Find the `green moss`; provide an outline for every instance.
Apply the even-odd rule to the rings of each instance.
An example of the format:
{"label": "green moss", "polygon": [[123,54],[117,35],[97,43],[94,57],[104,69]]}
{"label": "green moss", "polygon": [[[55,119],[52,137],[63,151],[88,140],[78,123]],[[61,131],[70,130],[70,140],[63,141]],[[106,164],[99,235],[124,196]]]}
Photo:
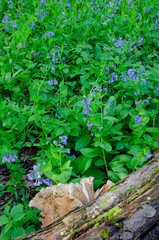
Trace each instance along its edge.
{"label": "green moss", "polygon": [[111,229],[106,229],[99,231],[99,235],[100,235],[106,239],[108,237],[110,230]]}
{"label": "green moss", "polygon": [[155,180],[156,179],[152,179],[152,181],[143,187],[141,187],[143,188],[138,191],[137,192],[136,194],[126,200],[129,202],[129,203],[133,201],[133,200],[139,196],[148,189],[151,188]]}
{"label": "green moss", "polygon": [[97,223],[94,225],[94,228],[100,227],[98,226],[101,224]]}
{"label": "green moss", "polygon": [[154,173],[159,173],[159,167],[154,170],[156,172]]}
{"label": "green moss", "polygon": [[91,223],[94,224],[95,224],[95,225],[100,222],[110,220],[108,221],[113,220],[115,220],[115,218],[122,210],[122,208],[116,207],[112,209],[111,209],[106,213],[99,217]]}
{"label": "green moss", "polygon": [[113,187],[108,191],[111,192],[112,192],[120,187],[120,185],[118,185]]}
{"label": "green moss", "polygon": [[106,204],[109,199],[109,196],[106,196],[105,201],[100,204],[100,208],[103,208]]}

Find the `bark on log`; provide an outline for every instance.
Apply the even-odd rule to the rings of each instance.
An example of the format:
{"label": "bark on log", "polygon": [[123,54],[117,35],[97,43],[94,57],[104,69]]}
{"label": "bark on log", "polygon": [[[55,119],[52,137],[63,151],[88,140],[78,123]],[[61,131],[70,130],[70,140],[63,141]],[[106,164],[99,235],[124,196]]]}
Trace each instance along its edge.
{"label": "bark on log", "polygon": [[55,222],[41,230],[28,235],[19,239],[42,240],[71,240],[76,239],[80,240],[84,239],[91,240],[103,240],[101,239],[116,240],[120,239],[125,240],[131,240],[139,239],[150,240],[159,239],[159,223],[158,225],[159,217],[159,154],[156,155],[148,164],[129,175],[129,176],[118,183],[107,192],[103,194],[103,195],[82,207],[74,210]]}

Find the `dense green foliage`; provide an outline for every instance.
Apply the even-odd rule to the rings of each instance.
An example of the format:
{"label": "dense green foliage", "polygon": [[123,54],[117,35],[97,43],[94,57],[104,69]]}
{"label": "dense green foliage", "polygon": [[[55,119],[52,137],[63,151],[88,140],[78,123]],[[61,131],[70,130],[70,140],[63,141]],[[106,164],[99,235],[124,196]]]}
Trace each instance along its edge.
{"label": "dense green foliage", "polygon": [[[140,0],[133,1],[123,0],[72,1],[64,0],[60,1],[54,0],[2,0],[0,4],[0,19],[1,23],[0,46],[0,151],[0,165],[5,164],[10,171],[12,180],[8,182],[6,191],[16,194],[17,205],[9,201],[8,208],[0,219],[0,225],[4,226],[1,237],[10,236],[13,240],[18,236],[23,235],[37,228],[31,225],[32,216],[37,217],[35,211],[28,209],[28,197],[25,202],[19,199],[15,186],[25,187],[22,174],[28,174],[28,178],[33,181],[38,187],[60,183],[79,182],[82,177],[95,176],[95,189],[104,184],[107,179],[117,182],[147,162],[151,157],[154,151],[158,146],[157,139],[159,132],[159,64],[158,55],[159,37],[158,33],[159,27],[158,17],[159,13],[158,1]],[[37,153],[34,157],[33,172],[28,172],[22,167],[23,159],[19,154],[24,147],[30,148],[37,147]],[[9,211],[9,207],[9,206],[20,207],[20,216],[13,216],[13,210]],[[9,217],[13,217],[14,224],[10,222]],[[27,215],[27,222],[21,220]],[[20,220],[20,226],[15,223]],[[29,223],[32,227],[28,230]]]}

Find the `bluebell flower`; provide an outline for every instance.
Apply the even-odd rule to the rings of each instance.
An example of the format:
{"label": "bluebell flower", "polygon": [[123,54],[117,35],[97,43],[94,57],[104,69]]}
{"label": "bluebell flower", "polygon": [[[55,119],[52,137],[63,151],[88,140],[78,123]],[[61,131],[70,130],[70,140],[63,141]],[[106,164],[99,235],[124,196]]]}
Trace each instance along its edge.
{"label": "bluebell flower", "polygon": [[149,6],[145,9],[147,10],[147,14],[150,10],[150,7]]}
{"label": "bluebell flower", "polygon": [[93,124],[88,122],[87,124],[88,128],[88,130],[91,130],[93,128]]}
{"label": "bluebell flower", "polygon": [[[32,30],[35,30],[34,23],[33,21],[29,26],[30,26]],[[28,29],[30,29],[29,27]]]}
{"label": "bluebell flower", "polygon": [[103,128],[104,127],[98,127],[98,128],[100,132]]}
{"label": "bluebell flower", "polygon": [[137,92],[135,92],[134,95],[136,96],[141,95]]}
{"label": "bluebell flower", "polygon": [[4,127],[5,126],[5,122],[4,121],[2,126]]}
{"label": "bluebell flower", "polygon": [[146,158],[150,158],[154,155],[152,154],[149,152],[148,153],[147,151]]}
{"label": "bluebell flower", "polygon": [[106,69],[105,73],[107,73],[105,74],[109,73],[110,70],[107,66]]}
{"label": "bluebell flower", "polygon": [[149,101],[148,100],[144,100],[142,101],[146,104],[149,104]]}
{"label": "bluebell flower", "polygon": [[53,144],[56,145],[58,144],[58,141],[53,141]]}
{"label": "bluebell flower", "polygon": [[72,156],[72,158],[74,158],[75,160],[76,157],[74,153]]}
{"label": "bluebell flower", "polygon": [[81,102],[82,105],[85,105],[85,100],[84,98]]}
{"label": "bluebell flower", "polygon": [[40,179],[36,179],[34,185],[35,186],[40,186],[42,184],[42,180]]}
{"label": "bluebell flower", "polygon": [[123,42],[122,38],[119,38],[114,45],[117,47],[123,46],[124,44],[124,40]]}
{"label": "bluebell flower", "polygon": [[67,149],[66,152],[68,154],[70,154],[70,149]]}
{"label": "bluebell flower", "polygon": [[92,100],[90,99],[86,99],[87,105],[90,105]]}
{"label": "bluebell flower", "polygon": [[97,136],[96,132],[94,132],[90,135],[93,136]]}
{"label": "bluebell flower", "polygon": [[108,89],[105,87],[103,87],[103,92],[108,92]]}
{"label": "bluebell flower", "polygon": [[158,86],[156,90],[159,91],[159,87]]}
{"label": "bluebell flower", "polygon": [[34,173],[35,177],[36,177],[40,178],[41,176],[39,170],[40,164],[37,165],[39,166],[35,165],[33,167]]}
{"label": "bluebell flower", "polygon": [[47,82],[49,83],[48,84],[52,86],[53,85],[53,81],[51,80]]}
{"label": "bluebell flower", "polygon": [[142,103],[142,100],[137,101],[139,102],[135,102],[136,106],[137,105]]}
{"label": "bluebell flower", "polygon": [[34,173],[31,173],[27,174],[28,179],[31,181],[33,181],[35,177],[33,174]]}
{"label": "bluebell flower", "polygon": [[49,38],[54,35],[54,33],[50,31],[49,30],[48,35]]}
{"label": "bluebell flower", "polygon": [[138,40],[139,45],[141,45],[141,41],[142,42],[144,38],[143,37],[139,37]]}
{"label": "bluebell flower", "polygon": [[47,5],[47,4],[45,0],[41,0],[41,2],[43,5]]}
{"label": "bluebell flower", "polygon": [[53,182],[48,178],[46,179],[44,179],[42,180],[44,184],[49,185],[47,186],[52,186],[53,184]]}
{"label": "bluebell flower", "polygon": [[55,79],[53,82],[54,85],[58,85],[58,83]]}
{"label": "bluebell flower", "polygon": [[136,121],[134,122],[141,124],[141,119],[137,116],[135,116],[134,120]]}
{"label": "bluebell flower", "polygon": [[58,118],[58,114],[56,112],[55,117],[56,118]]}
{"label": "bluebell flower", "polygon": [[128,72],[128,76],[133,79],[135,78],[135,71],[137,70],[133,69],[129,69]]}
{"label": "bluebell flower", "polygon": [[10,163],[11,162],[15,162],[16,158],[17,159],[19,158],[14,154],[7,153],[3,156],[2,161],[2,163],[9,162]]}
{"label": "bluebell flower", "polygon": [[55,70],[55,67],[53,66],[52,65],[51,70]]}
{"label": "bluebell flower", "polygon": [[143,81],[146,85],[147,81],[144,79],[143,80]]}
{"label": "bluebell flower", "polygon": [[83,121],[86,122],[87,118],[85,118],[87,117],[83,118]]}
{"label": "bluebell flower", "polygon": [[61,139],[61,142],[65,145],[67,145],[67,141],[68,137],[66,136],[59,136],[59,139]]}
{"label": "bluebell flower", "polygon": [[14,29],[18,27],[15,23],[12,27]]}
{"label": "bluebell flower", "polygon": [[22,48],[25,48],[25,44],[22,44]]}

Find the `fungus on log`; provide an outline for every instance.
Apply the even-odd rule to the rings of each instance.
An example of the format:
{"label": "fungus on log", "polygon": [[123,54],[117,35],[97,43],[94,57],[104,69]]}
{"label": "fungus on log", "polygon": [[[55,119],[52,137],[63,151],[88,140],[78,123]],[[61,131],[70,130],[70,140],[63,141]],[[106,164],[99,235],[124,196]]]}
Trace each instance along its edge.
{"label": "fungus on log", "polygon": [[159,217],[159,153],[154,158],[144,166],[131,174],[127,177],[115,185],[102,195],[97,197],[97,198],[83,206],[77,208],[49,225],[38,231],[19,239],[42,240],[71,240],[76,239],[80,240],[84,239],[91,240],[100,240],[104,239],[115,240],[121,239],[126,240],[144,239],[145,240],[152,239],[158,239],[159,233],[159,227],[158,223]]}

